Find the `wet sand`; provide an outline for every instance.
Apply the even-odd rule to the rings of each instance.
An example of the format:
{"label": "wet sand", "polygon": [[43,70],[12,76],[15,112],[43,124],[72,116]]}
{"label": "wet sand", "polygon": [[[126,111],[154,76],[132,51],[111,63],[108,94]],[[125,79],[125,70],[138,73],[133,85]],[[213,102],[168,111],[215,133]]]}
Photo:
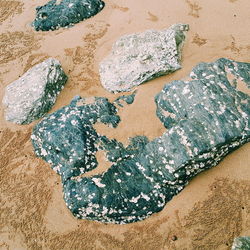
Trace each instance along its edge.
{"label": "wet sand", "polygon": [[[0,249],[137,249],[220,249],[230,249],[234,236],[250,235],[250,144],[245,145],[225,158],[217,167],[200,174],[179,194],[170,201],[161,212],[141,222],[124,225],[110,225],[74,218],[64,204],[60,179],[45,162],[35,157],[29,138],[36,121],[29,125],[18,126],[5,121],[3,115],[3,108],[1,104],[0,112]],[[68,29],[62,29],[52,32],[35,32],[30,25],[35,15],[35,7],[44,4],[47,0],[32,1],[28,0],[17,1],[1,0],[0,8],[0,100],[2,100],[5,86],[15,80],[31,67],[49,57],[54,57],[60,61],[69,79],[51,112],[69,103],[75,95],[87,96],[104,96],[113,100],[120,94],[111,94],[101,86],[98,71],[98,64],[110,52],[113,42],[122,35],[149,29],[164,29],[175,23],[187,23],[191,26],[183,50],[182,69],[168,76],[164,76],[139,86],[134,103],[119,111],[121,122],[115,130],[103,125],[95,125],[98,132],[127,143],[130,136],[145,135],[152,139],[162,134],[165,129],[156,116],[155,111],[154,97],[168,82],[186,77],[192,68],[201,61],[210,62],[222,57],[250,63],[250,19],[249,12],[250,4],[249,0],[206,0],[188,1],[160,0],[156,1],[142,0],[105,0],[106,6],[99,14]],[[106,164],[101,154],[99,156],[100,172]]]}

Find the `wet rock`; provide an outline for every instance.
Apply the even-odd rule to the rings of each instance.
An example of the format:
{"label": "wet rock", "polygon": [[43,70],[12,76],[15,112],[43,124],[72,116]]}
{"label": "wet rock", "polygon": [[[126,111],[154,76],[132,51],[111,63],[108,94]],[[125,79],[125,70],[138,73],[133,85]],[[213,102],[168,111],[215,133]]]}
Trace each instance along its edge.
{"label": "wet rock", "polygon": [[99,69],[102,86],[112,92],[128,91],[142,83],[154,78],[173,72],[181,68],[180,62],[181,56],[181,49],[185,38],[185,34],[188,29],[188,25],[179,24],[171,26],[170,28],[161,31],[151,30],[141,33],[126,35],[117,40],[113,46],[111,54],[102,61]]}
{"label": "wet rock", "polygon": [[67,80],[67,77],[64,72],[59,61],[52,58],[50,58],[45,61],[41,63],[36,65],[32,68],[27,71],[24,75],[17,80],[7,86],[5,90],[5,94],[3,99],[3,103],[6,107],[5,112],[5,116],[6,120],[19,124],[27,124],[43,116],[47,112],[51,109],[55,102],[58,95],[64,86]]}
{"label": "wet rock", "polygon": [[[144,137],[138,136],[130,140],[130,145],[126,147],[116,140],[111,140],[104,136],[93,136],[93,140],[98,142],[98,147],[88,149],[94,155],[97,150],[105,150],[107,159],[115,163],[104,173],[87,177],[77,176],[78,172],[71,173],[62,166],[59,174],[63,175],[63,171],[68,171],[67,177],[62,178],[65,203],[76,218],[94,220],[109,223],[123,224],[143,220],[152,214],[161,211],[166,203],[182,190],[195,175],[216,165],[228,154],[250,140],[250,97],[242,91],[238,90],[239,84],[250,85],[250,64],[237,62],[225,59],[220,59],[212,64],[202,63],[194,68],[190,75],[192,79],[188,81],[175,81],[165,86],[163,90],[156,96],[157,114],[168,130],[161,136],[151,141]],[[43,137],[44,131],[40,130],[33,139],[34,144]],[[45,139],[36,147],[36,152],[47,145],[49,139]],[[70,158],[72,148],[76,147],[69,142],[67,151]],[[88,139],[88,145],[91,145],[92,135],[94,131]],[[78,167],[85,167],[81,162]],[[59,119],[51,121],[56,123]],[[51,157],[55,157],[52,151]],[[75,141],[75,137],[71,141]]]}
{"label": "wet rock", "polygon": [[106,136],[102,136],[99,141],[99,148],[100,150],[104,150],[107,160],[111,162],[116,162],[122,161],[125,159],[133,158],[135,154],[136,155],[143,151],[145,147],[148,143],[149,141],[147,137],[145,136],[138,136],[131,138],[129,138],[129,145],[126,147],[121,143],[114,139],[110,140]]}
{"label": "wet rock", "polygon": [[[172,197],[180,192],[187,184],[190,179],[199,173],[216,165],[229,153],[249,141],[250,135],[249,123],[250,113],[250,97],[237,89],[237,81],[243,81],[249,85],[250,64],[244,63],[237,63],[223,58],[214,63],[208,64],[199,64],[193,71],[191,75],[194,80],[188,81],[175,81],[167,85],[164,89],[156,98],[159,116],[169,130],[160,137],[143,145],[142,149],[127,157],[121,146],[115,147],[118,151],[120,157],[106,172],[87,178],[69,179],[63,183],[64,198],[68,207],[76,217],[110,223],[129,223],[144,219],[154,213],[159,212]],[[235,76],[234,80],[229,81],[227,77],[227,71]]]}
{"label": "wet rock", "polygon": [[124,103],[128,104],[132,104],[134,101],[136,93],[136,92],[135,90],[132,94],[128,95],[123,95],[118,97],[114,102],[114,104],[116,104],[121,107],[123,107]]}
{"label": "wet rock", "polygon": [[235,238],[232,246],[232,250],[249,250],[250,248],[250,237],[248,236],[244,236],[246,237],[239,237]]}
{"label": "wet rock", "polygon": [[95,15],[102,10],[105,5],[103,1],[99,0],[52,0],[43,6],[36,7],[36,17],[33,23],[33,25],[37,31],[41,30],[46,31],[59,29],[61,27],[71,26],[83,20],[91,17]]}
{"label": "wet rock", "polygon": [[97,121],[116,127],[119,122],[119,118],[116,114],[116,109],[114,105],[108,102],[107,98],[87,98],[87,99],[77,96],[71,101],[70,105],[66,106],[46,117],[34,127],[31,139],[37,156],[40,157],[52,165],[52,169],[58,173],[64,181],[73,176],[78,176],[97,167],[97,161],[95,155],[97,151],[97,144],[101,137],[94,129],[93,126]]}

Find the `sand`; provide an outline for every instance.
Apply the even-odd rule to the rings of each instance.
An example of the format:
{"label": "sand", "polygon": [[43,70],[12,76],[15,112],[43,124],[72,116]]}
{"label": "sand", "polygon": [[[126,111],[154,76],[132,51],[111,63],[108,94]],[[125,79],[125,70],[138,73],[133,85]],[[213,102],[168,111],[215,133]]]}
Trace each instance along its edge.
{"label": "sand", "polygon": [[[141,222],[124,225],[108,225],[74,218],[64,204],[60,179],[45,162],[35,157],[30,140],[31,129],[38,122],[36,121],[29,125],[18,126],[5,121],[3,115],[3,108],[1,104],[0,114],[0,249],[139,249],[181,249],[230,249],[234,236],[250,235],[250,144],[245,145],[225,158],[217,167],[200,174],[179,194],[170,201],[161,212]],[[148,29],[162,29],[179,22],[191,24],[187,39],[183,49],[182,69],[170,75],[159,78],[139,86],[135,102],[119,112],[122,121],[116,129],[109,128],[104,125],[95,125],[98,131],[127,144],[129,136],[146,135],[151,139],[162,134],[165,129],[155,114],[154,96],[170,81],[184,78],[197,63],[214,61],[221,56],[240,61],[250,62],[250,18],[249,14],[250,4],[249,0],[186,0],[159,0],[155,1],[143,0],[105,0],[106,6],[98,15],[82,22],[69,29],[62,29],[52,32],[35,32],[30,25],[35,15],[35,6],[45,4],[46,0],[33,1],[29,0],[0,0],[0,101],[3,96],[5,86],[15,80],[31,67],[49,57],[53,57],[60,60],[69,80],[51,112],[69,103],[75,95],[90,96],[104,96],[113,100],[119,95],[112,94],[103,89],[100,83],[98,71],[98,64],[110,51],[114,41],[123,35]],[[109,167],[103,160],[103,155],[99,154],[98,158],[100,165],[96,171],[100,172]]]}

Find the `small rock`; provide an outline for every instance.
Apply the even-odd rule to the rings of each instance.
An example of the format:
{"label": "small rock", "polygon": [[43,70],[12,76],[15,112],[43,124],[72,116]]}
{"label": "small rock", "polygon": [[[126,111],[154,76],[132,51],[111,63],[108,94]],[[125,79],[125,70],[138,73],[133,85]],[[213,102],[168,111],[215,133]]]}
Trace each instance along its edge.
{"label": "small rock", "polygon": [[235,238],[232,246],[232,250],[250,250],[250,237],[248,236],[242,236],[244,237],[239,237]]}
{"label": "small rock", "polygon": [[103,1],[99,0],[62,0],[60,1],[56,0],[52,0],[43,6],[36,7],[36,17],[33,23],[36,31],[42,30],[43,31],[55,30],[61,27],[72,26],[77,23],[83,20],[95,15],[102,10],[105,5]]}
{"label": "small rock", "polygon": [[114,102],[114,104],[116,104],[121,107],[123,107],[123,103],[125,102],[127,104],[132,104],[134,101],[136,93],[136,92],[135,90],[132,94],[128,95],[123,95],[118,97]]}
{"label": "small rock", "polygon": [[185,38],[185,34],[189,27],[188,25],[176,24],[167,29],[161,31],[151,30],[141,33],[126,35],[120,38],[113,46],[111,54],[100,63],[99,71],[102,85],[109,91],[114,92],[128,91],[142,83],[160,76],[171,73],[181,68],[180,62],[181,56],[181,50]]}
{"label": "small rock", "polygon": [[176,235],[172,236],[172,241],[176,241],[178,239]]}
{"label": "small rock", "polygon": [[52,58],[50,58],[45,61],[41,63],[36,65],[30,69],[22,76],[17,80],[7,86],[5,90],[5,94],[3,99],[3,103],[6,107],[5,112],[5,116],[6,120],[19,124],[28,124],[37,119],[41,117],[50,110],[56,101],[56,98],[60,92],[63,88],[67,80],[67,77],[64,72],[59,61]]}

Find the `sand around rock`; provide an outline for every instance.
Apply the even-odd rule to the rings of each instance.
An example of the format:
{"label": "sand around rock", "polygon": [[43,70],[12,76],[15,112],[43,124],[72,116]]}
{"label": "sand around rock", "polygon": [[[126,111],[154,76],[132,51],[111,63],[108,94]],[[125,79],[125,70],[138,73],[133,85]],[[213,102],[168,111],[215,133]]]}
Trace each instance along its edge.
{"label": "sand around rock", "polygon": [[[4,109],[1,104],[0,139],[0,202],[0,249],[161,249],[231,249],[235,237],[250,235],[250,201],[249,143],[229,155],[216,167],[202,173],[193,179],[187,187],[167,204],[162,211],[143,221],[124,225],[108,225],[94,221],[80,220],[73,217],[63,201],[60,177],[51,169],[49,164],[35,156],[30,139],[33,127],[39,122],[35,121],[29,125],[16,125],[4,120]],[[130,138],[138,135],[145,136],[151,140],[162,135],[165,129],[156,115],[155,95],[161,91],[166,83],[186,77],[193,67],[201,62],[212,62],[222,57],[241,62],[250,62],[250,35],[246,28],[250,25],[249,14],[250,0],[195,0],[182,1],[162,0],[156,1],[142,0],[135,1],[129,0],[105,0],[105,7],[96,15],[79,23],[68,29],[63,28],[53,31],[37,32],[30,25],[35,18],[37,6],[47,4],[47,0],[34,1],[28,0],[0,0],[0,99],[2,100],[6,86],[17,79],[33,66],[51,57],[61,61],[63,69],[69,78],[50,113],[68,105],[74,96],[79,95],[85,97],[101,96],[106,97],[112,102],[122,94],[112,94],[103,88],[100,82],[98,65],[111,51],[112,44],[122,36],[147,30],[161,30],[176,23],[187,23],[190,27],[182,52],[182,68],[171,75],[161,77],[138,86],[134,102],[118,111],[121,120],[118,126],[114,129],[102,124],[94,124],[95,130],[111,139],[115,139],[127,146]],[[95,172],[89,171],[90,175],[96,173],[101,173],[111,165],[105,161],[104,155],[101,151],[97,158],[99,164]],[[243,92],[249,94],[249,90],[239,83],[238,88]]]}

